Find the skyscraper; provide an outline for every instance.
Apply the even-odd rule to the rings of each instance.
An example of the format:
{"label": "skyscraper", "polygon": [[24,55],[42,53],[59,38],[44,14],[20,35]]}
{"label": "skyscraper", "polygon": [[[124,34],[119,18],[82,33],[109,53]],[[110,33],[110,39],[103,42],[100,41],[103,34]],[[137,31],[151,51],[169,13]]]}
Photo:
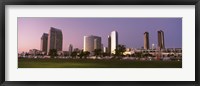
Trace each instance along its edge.
{"label": "skyscraper", "polygon": [[107,47],[103,47],[103,53],[108,53],[108,51]]}
{"label": "skyscraper", "polygon": [[90,53],[94,53],[92,52],[96,49],[101,49],[101,37],[90,35],[92,36],[84,36],[84,51],[89,51]]}
{"label": "skyscraper", "polygon": [[62,45],[63,39],[63,35],[61,30],[53,27],[51,27],[49,31],[48,42],[48,52],[52,49],[56,49],[58,51],[62,51]]}
{"label": "skyscraper", "polygon": [[73,51],[73,47],[71,43],[69,46],[69,54],[70,56]]}
{"label": "skyscraper", "polygon": [[40,48],[41,46],[41,51],[45,52],[46,53],[47,53],[47,49],[48,41],[48,34],[47,33],[43,33],[42,37],[41,38],[41,44]]}
{"label": "skyscraper", "polygon": [[94,49],[101,49],[101,37],[94,36],[93,39],[94,37]]}
{"label": "skyscraper", "polygon": [[103,53],[104,48],[103,44],[101,44],[101,50]]}
{"label": "skyscraper", "polygon": [[152,44],[152,49],[155,49],[155,44]]}
{"label": "skyscraper", "polygon": [[158,48],[161,49],[165,49],[164,37],[164,33],[161,29],[159,32],[158,30]]}
{"label": "skyscraper", "polygon": [[111,37],[112,36],[108,35],[108,53],[110,56],[111,52]]}
{"label": "skyscraper", "polygon": [[114,54],[115,54],[115,50],[117,49],[118,43],[118,32],[116,31],[112,31],[111,34],[111,53]]}
{"label": "skyscraper", "polygon": [[150,33],[146,32],[144,34],[144,49],[147,50],[149,49],[149,34]]}

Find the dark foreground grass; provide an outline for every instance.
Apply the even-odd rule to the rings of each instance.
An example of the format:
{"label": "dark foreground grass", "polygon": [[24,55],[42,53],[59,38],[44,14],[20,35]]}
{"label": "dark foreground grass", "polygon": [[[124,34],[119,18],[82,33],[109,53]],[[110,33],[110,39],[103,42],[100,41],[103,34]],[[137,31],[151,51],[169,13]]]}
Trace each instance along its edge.
{"label": "dark foreground grass", "polygon": [[18,68],[182,68],[182,62],[180,61],[140,61],[122,60],[114,60],[116,59],[108,60],[101,60],[83,59],[42,59],[24,58],[19,58],[18,61]]}

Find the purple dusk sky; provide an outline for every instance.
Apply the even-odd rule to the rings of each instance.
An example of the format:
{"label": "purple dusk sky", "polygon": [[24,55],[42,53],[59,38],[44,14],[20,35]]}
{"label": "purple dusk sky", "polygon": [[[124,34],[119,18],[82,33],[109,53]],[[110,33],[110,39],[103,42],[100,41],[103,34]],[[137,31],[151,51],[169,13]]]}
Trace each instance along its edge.
{"label": "purple dusk sky", "polygon": [[93,35],[100,36],[102,39],[102,43],[104,47],[106,46],[107,48],[107,36],[111,34],[111,31],[115,30],[118,32],[119,40],[119,44],[123,44],[127,46],[125,47],[132,48],[141,48],[143,45],[144,39],[144,35],[143,35],[145,31],[149,32],[149,36],[150,46],[153,44],[158,44],[157,39],[158,41],[157,32],[158,30],[162,30],[164,31],[165,43],[165,47],[168,48],[182,48],[182,18],[72,18],[68,17],[64,18],[60,17],[19,17],[18,20],[18,52],[26,51],[24,52],[26,52],[30,49],[40,49],[40,47],[41,37],[43,33],[48,33],[50,29],[50,27],[54,27],[62,30],[63,36],[63,51],[68,51],[68,44],[72,44],[74,48],[78,48],[82,49],[83,47],[83,36],[89,35]]}

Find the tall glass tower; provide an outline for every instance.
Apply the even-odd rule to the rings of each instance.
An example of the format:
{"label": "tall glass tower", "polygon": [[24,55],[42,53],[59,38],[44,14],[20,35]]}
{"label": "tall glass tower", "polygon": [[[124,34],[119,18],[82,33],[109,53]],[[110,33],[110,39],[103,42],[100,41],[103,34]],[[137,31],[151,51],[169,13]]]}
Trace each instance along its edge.
{"label": "tall glass tower", "polygon": [[111,37],[112,36],[108,35],[108,53],[110,56],[111,52]]}
{"label": "tall glass tower", "polygon": [[147,50],[149,49],[149,34],[150,33],[146,32],[144,34],[144,49]]}
{"label": "tall glass tower", "polygon": [[48,52],[52,49],[56,49],[58,51],[62,51],[63,37],[62,31],[59,29],[52,27],[51,27],[49,31],[48,42]]}
{"label": "tall glass tower", "polygon": [[158,33],[158,48],[161,49],[165,49],[164,36],[164,32],[161,30],[159,30]]}
{"label": "tall glass tower", "polygon": [[43,33],[42,37],[41,38],[41,44],[40,48],[41,46],[40,50],[46,53],[47,53],[47,49],[48,41],[48,34],[47,33]]}
{"label": "tall glass tower", "polygon": [[90,53],[94,53],[92,52],[96,49],[101,49],[101,37],[90,35],[92,36],[84,36],[84,51],[89,51]]}

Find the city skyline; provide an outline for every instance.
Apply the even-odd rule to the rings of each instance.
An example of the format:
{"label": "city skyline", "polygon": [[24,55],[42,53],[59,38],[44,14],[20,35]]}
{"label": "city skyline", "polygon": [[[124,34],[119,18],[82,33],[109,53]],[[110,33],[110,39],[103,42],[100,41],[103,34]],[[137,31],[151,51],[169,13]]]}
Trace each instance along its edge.
{"label": "city skyline", "polygon": [[[110,35],[111,32],[115,30],[117,31],[119,35],[119,39],[118,44],[122,44],[127,46],[125,47],[134,48],[140,48],[145,45],[144,44],[144,38],[143,33],[145,32],[149,32],[149,41],[150,45],[153,44],[157,44],[158,42],[157,31],[161,30],[166,33],[165,34],[165,47],[168,48],[182,48],[182,19],[180,18],[36,18],[22,17],[18,18],[18,51],[20,52],[25,51],[25,52],[29,50],[30,49],[40,49],[40,38],[44,32],[46,34],[50,27],[55,27],[61,29],[63,32],[63,47],[62,47],[64,51],[68,51],[68,47],[71,43],[75,49],[76,48],[83,49],[83,37],[89,35],[95,35],[101,37],[102,37],[102,43],[106,48],[108,45],[108,40],[107,36]],[[31,36],[28,40],[26,36]],[[38,40],[37,36],[39,36]],[[30,32],[31,30],[31,33],[27,33]],[[157,47],[157,45],[154,46]]]}

